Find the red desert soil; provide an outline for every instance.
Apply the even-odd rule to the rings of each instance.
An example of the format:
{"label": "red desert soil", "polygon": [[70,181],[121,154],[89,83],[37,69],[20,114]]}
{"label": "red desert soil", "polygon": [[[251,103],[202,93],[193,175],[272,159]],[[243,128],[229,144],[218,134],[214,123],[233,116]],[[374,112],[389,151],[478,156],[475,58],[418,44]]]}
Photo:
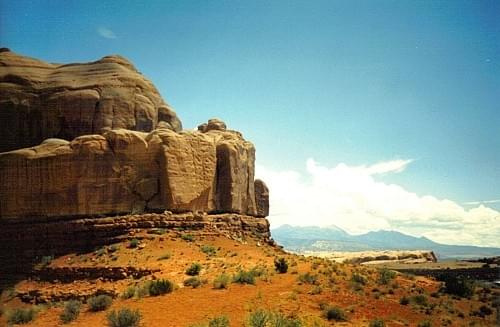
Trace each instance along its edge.
{"label": "red desert soil", "polygon": [[[131,285],[142,285],[146,280],[166,278],[178,285],[178,289],[165,295],[126,299],[116,296],[110,308],[102,312],[89,312],[87,305],[83,305],[79,317],[66,326],[107,326],[106,314],[111,310],[125,307],[139,310],[142,316],[141,326],[189,326],[196,323],[208,322],[210,318],[222,315],[229,317],[231,326],[243,326],[248,313],[260,308],[281,312],[287,316],[301,318],[305,326],[367,326],[372,319],[379,318],[384,319],[387,326],[415,326],[426,319],[434,326],[468,326],[471,322],[479,326],[495,326],[495,313],[484,317],[470,316],[469,313],[483,305],[478,294],[469,299],[454,298],[443,294],[430,296],[439,290],[440,283],[427,278],[399,275],[385,286],[378,283],[379,270],[369,267],[334,263],[324,259],[305,257],[286,253],[276,247],[259,243],[256,239],[234,240],[223,235],[188,232],[194,236],[193,242],[182,239],[183,232],[168,231],[161,235],[137,234],[129,237],[140,239],[139,248],[129,248],[129,241],[99,249],[90,253],[66,255],[53,260],[48,267],[112,267],[132,266],[137,268],[160,269],[152,275],[136,280],[130,277],[118,281],[96,280],[83,280],[70,283],[24,280],[15,285],[15,291],[20,293],[38,289],[42,293],[48,296],[61,293],[79,294],[84,293],[91,294],[99,289],[112,291],[120,295]],[[256,285],[230,283],[227,289],[213,289],[213,280],[222,273],[233,275],[241,269],[249,270],[260,266],[261,276],[256,278]],[[53,304],[42,308],[30,326],[62,326],[59,316],[64,306]],[[200,262],[203,267],[199,277],[207,282],[198,288],[185,287],[182,282],[188,278],[184,271],[194,262]],[[329,322],[322,315],[321,304],[336,306],[344,310],[348,318],[347,322]],[[400,299],[404,296],[410,298],[419,294],[424,295],[428,304],[424,306],[413,303],[401,306]],[[274,269],[274,259],[285,256],[289,266],[288,273],[278,274]],[[2,304],[6,311],[23,305],[17,297],[10,299],[3,293]],[[313,284],[299,282],[298,277],[307,272],[318,276],[317,282]],[[364,276],[367,281],[365,285],[358,285],[357,289],[351,280],[354,273]],[[202,245],[211,246],[216,254],[208,255],[202,252]],[[7,325],[5,313],[0,318],[0,326]],[[497,289],[489,297],[498,296]],[[168,259],[158,259],[168,253]]]}

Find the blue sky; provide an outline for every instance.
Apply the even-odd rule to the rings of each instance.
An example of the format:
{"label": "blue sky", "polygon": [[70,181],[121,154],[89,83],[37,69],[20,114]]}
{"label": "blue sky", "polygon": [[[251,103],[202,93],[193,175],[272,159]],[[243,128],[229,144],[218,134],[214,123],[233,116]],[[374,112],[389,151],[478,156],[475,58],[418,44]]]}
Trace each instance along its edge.
{"label": "blue sky", "polygon": [[[500,18],[500,1],[127,1],[125,6],[123,1],[0,1],[0,43],[18,53],[54,62],[90,61],[115,52],[132,60],[138,69],[153,81],[164,97],[176,110],[186,128],[192,128],[214,116],[222,118],[232,128],[242,131],[257,146],[257,163],[270,172],[296,171],[304,179],[312,179],[305,163],[310,158],[324,167],[336,167],[340,164],[357,167],[398,160],[411,160],[402,172],[377,174],[377,181],[387,184],[394,183],[420,196],[431,195],[439,199],[449,199],[468,209],[474,206],[465,202],[500,199]],[[500,211],[500,201],[483,205]]]}

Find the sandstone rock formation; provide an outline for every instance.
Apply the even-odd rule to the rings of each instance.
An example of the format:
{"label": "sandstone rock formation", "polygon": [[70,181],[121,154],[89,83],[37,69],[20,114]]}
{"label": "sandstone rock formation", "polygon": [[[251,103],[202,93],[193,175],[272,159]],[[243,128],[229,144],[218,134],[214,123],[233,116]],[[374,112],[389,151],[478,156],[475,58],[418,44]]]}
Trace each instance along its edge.
{"label": "sandstone rock formation", "polygon": [[185,212],[234,213],[262,217],[268,215],[268,191],[262,181],[254,182],[254,170],[255,152],[254,146],[235,131],[211,129],[204,133],[199,131],[185,131],[178,133],[168,129],[158,129],[148,133],[119,129],[100,134],[79,136],[70,142],[59,139],[48,139],[38,146],[8,152],[0,153],[0,178],[3,184],[0,194],[0,218],[93,216],[167,210],[178,213]]}
{"label": "sandstone rock formation", "polygon": [[208,235],[221,234],[234,239],[239,239],[249,236],[257,237],[263,242],[270,242],[269,222],[265,219],[239,214],[209,214],[188,212],[180,214],[166,212],[162,213],[150,213],[122,216],[51,220],[30,218],[2,221],[2,228],[0,228],[0,239],[3,243],[0,249],[0,274],[4,271],[22,271],[26,263],[45,255],[60,255],[66,253],[73,253],[80,250],[91,249],[129,239],[130,233],[138,230],[169,229],[195,230],[199,233],[204,233]]}
{"label": "sandstone rock formation", "polygon": [[269,190],[267,186],[262,180],[256,179],[254,183],[255,195],[256,207],[257,205],[257,211],[256,216],[259,217],[265,217],[269,215]]}
{"label": "sandstone rock formation", "polygon": [[177,131],[182,129],[181,123],[172,109],[162,98],[152,83],[139,73],[129,61],[119,56],[107,56],[95,62],[58,65],[22,56],[3,48],[0,53],[0,152],[12,150],[36,145],[48,138],[57,138],[69,140],[81,135],[90,134],[101,134],[108,130],[121,128],[138,131],[149,132],[159,125]]}

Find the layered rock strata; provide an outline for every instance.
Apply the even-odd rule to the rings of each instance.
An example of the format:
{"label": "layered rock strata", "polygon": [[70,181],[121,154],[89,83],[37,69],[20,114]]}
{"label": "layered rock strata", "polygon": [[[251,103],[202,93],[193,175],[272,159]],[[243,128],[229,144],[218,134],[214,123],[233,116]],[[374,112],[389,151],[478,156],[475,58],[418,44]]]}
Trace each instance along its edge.
{"label": "layered rock strata", "polygon": [[175,113],[163,100],[151,82],[146,79],[125,59],[119,56],[107,56],[93,63],[58,65],[18,55],[6,49],[0,49],[0,221],[0,237],[4,245],[0,249],[0,270],[23,270],[26,264],[43,255],[57,255],[119,241],[134,229],[161,228],[197,229],[226,234],[232,238],[251,234],[265,241],[270,241],[269,222],[264,218],[268,213],[268,190],[263,182],[254,180],[255,147],[236,131],[228,130],[225,123],[217,119],[211,119],[194,131],[184,131]]}
{"label": "layered rock strata", "polygon": [[158,129],[148,133],[119,129],[109,131],[101,135],[86,135],[78,137],[70,142],[59,139],[48,139],[38,146],[4,153],[0,153],[0,178],[2,185],[0,196],[0,219],[32,217],[71,217],[122,214],[169,210],[178,213],[183,212],[234,213],[262,217],[267,215],[265,200],[258,192],[260,211],[258,215],[255,199],[254,180],[255,149],[251,143],[244,140],[240,133],[228,130],[188,131],[177,133],[168,129]]}
{"label": "layered rock strata", "polygon": [[173,109],[164,101],[152,83],[147,79],[126,59],[118,55],[107,56],[95,62],[67,64],[53,64],[20,55],[3,48],[0,53],[0,152],[37,145],[47,138],[59,138],[69,140],[81,135],[92,134],[101,134],[108,130],[120,128],[148,132],[159,126],[166,127],[179,132],[183,128]]}
{"label": "layered rock strata", "polygon": [[212,233],[237,239],[251,236],[259,239],[263,242],[270,242],[269,222],[265,219],[245,215],[233,214],[214,214],[190,213],[177,214],[167,212],[97,218],[48,220],[39,218],[5,220],[0,231],[0,239],[3,240],[3,245],[0,249],[0,271],[19,272],[26,272],[26,265],[43,256],[50,255],[61,255],[83,250],[92,250],[96,247],[116,243],[128,238],[130,232],[162,228],[162,229],[196,231],[208,234]]}

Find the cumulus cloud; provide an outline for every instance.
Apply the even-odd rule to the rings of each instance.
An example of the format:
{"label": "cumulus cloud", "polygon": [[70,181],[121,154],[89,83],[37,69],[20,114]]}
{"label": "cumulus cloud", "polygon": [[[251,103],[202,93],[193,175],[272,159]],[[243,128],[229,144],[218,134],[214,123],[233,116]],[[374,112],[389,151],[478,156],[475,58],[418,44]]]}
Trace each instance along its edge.
{"label": "cumulus cloud", "polygon": [[429,195],[418,195],[398,185],[385,183],[380,180],[381,174],[402,173],[413,160],[396,160],[382,162],[367,166],[349,166],[343,163],[331,168],[320,165],[312,159],[306,161],[306,173],[302,174],[296,171],[274,171],[258,165],[256,175],[267,183],[270,189],[270,221],[273,228],[283,224],[328,226],[336,225],[353,234],[358,234],[380,229],[400,231],[415,236],[425,236],[438,242],[453,244],[464,244],[500,247],[500,213],[478,202],[476,207],[466,209],[453,201]]}
{"label": "cumulus cloud", "polygon": [[105,27],[100,27],[97,29],[97,33],[102,37],[109,39],[116,39],[117,37],[115,33],[111,30]]}

